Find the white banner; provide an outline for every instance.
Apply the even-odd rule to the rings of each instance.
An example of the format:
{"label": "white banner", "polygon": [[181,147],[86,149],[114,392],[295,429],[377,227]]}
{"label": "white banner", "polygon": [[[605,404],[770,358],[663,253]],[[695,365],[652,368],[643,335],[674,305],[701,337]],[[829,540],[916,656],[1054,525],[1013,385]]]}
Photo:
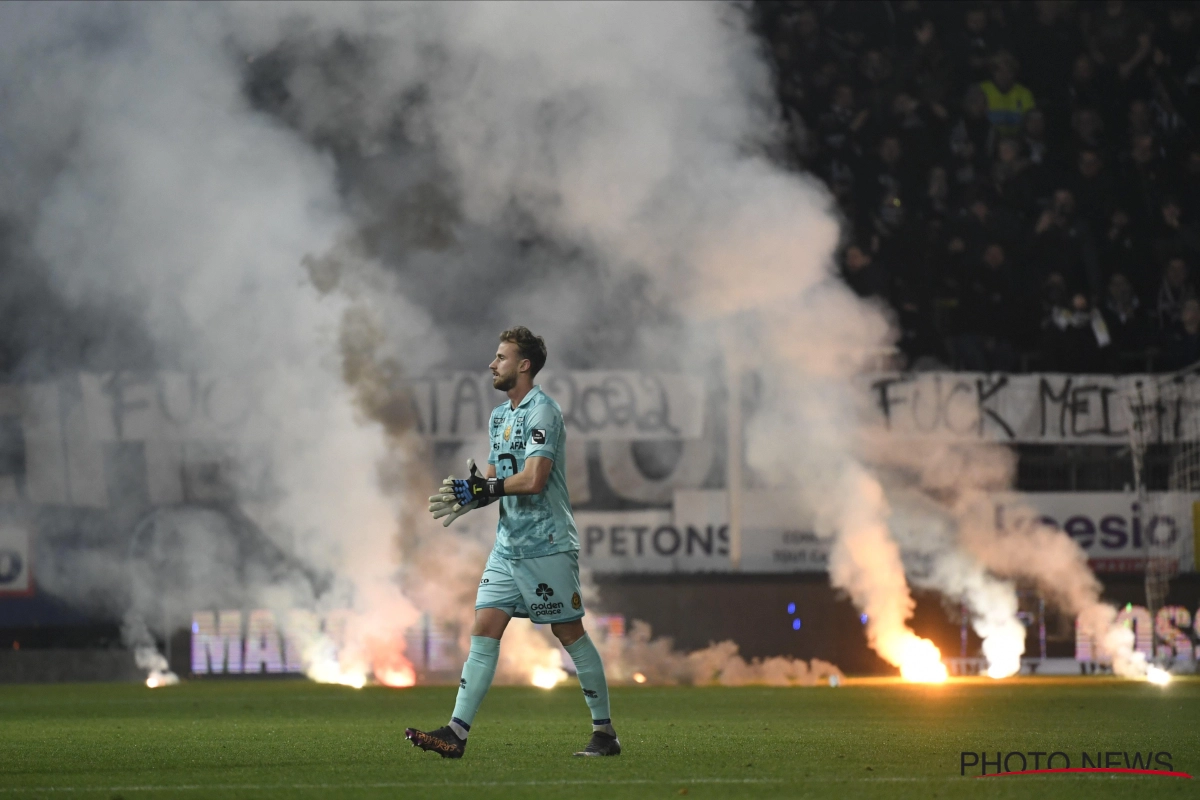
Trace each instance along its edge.
{"label": "white banner", "polygon": [[[1009,530],[1034,516],[1062,530],[1086,551],[1091,567],[1099,572],[1140,572],[1148,557],[1174,559],[1180,571],[1196,571],[1198,497],[1180,493],[1152,494],[1143,509],[1131,493],[1011,493],[997,496],[996,528]],[[591,512],[576,515],[584,565],[602,573],[686,573],[731,571],[727,497],[724,491],[678,491],[671,511]],[[817,536],[806,519],[788,511],[787,495],[747,490],[743,503],[741,572],[754,573],[825,572],[832,542]],[[902,548],[902,558],[910,575],[921,576],[929,571],[929,555]]]}
{"label": "white banner", "polygon": [[[560,404],[568,434],[571,438],[609,440],[692,439],[700,437],[703,429],[703,387],[699,378],[674,373],[644,373],[629,371],[547,371],[538,376],[537,384]],[[412,395],[416,409],[416,427],[421,434],[440,441],[459,441],[487,435],[486,426],[491,410],[505,399],[504,394],[493,388],[490,373],[455,372],[413,381]]]}
{"label": "white banner", "polygon": [[1200,377],[1189,375],[1170,387],[1170,400],[1159,396],[1157,377],[1144,375],[1126,376],[1045,374],[1019,375],[935,372],[925,373],[878,375],[862,379],[871,400],[871,416],[894,435],[1015,443],[1128,444],[1132,401],[1141,408],[1153,441],[1176,441],[1181,434],[1195,436],[1200,433],[1194,423],[1197,408],[1178,402],[1179,394],[1200,397]]}
{"label": "white banner", "polygon": [[[581,563],[601,573],[686,573],[731,571],[727,493],[715,490],[684,490],[675,492],[672,510],[625,512],[588,512],[575,515],[581,539]],[[773,492],[748,490],[743,499],[741,571],[752,573],[775,572],[823,572],[827,566],[829,543],[813,534],[807,520],[789,511],[788,496]]]}
{"label": "white banner", "polygon": [[1151,493],[1143,507],[1133,493],[1079,492],[1011,494],[997,496],[996,525],[999,530],[1011,529],[1027,518],[1031,510],[1045,522],[1062,530],[1084,549],[1093,569],[1098,572],[1138,572],[1143,570],[1147,558],[1164,558],[1176,562],[1179,571],[1196,571],[1197,506],[1200,496],[1182,493]]}

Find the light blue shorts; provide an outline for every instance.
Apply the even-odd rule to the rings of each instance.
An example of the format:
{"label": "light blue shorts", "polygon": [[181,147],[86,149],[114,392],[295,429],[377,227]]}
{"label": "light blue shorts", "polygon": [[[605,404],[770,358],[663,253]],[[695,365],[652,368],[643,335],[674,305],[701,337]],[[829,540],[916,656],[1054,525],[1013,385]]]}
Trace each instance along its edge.
{"label": "light blue shorts", "polygon": [[580,590],[578,562],[578,551],[563,552],[535,558],[509,559],[498,555],[493,551],[489,557],[479,584],[475,608],[498,608],[513,617],[528,618],[538,624],[571,622],[583,618],[584,611]]}

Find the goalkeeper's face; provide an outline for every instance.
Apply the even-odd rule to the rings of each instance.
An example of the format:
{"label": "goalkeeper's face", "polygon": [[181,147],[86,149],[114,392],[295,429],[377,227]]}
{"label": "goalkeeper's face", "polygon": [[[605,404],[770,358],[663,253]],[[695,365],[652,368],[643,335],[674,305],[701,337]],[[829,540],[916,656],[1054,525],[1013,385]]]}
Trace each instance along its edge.
{"label": "goalkeeper's face", "polygon": [[511,342],[500,342],[495,358],[489,366],[493,376],[493,385],[495,389],[502,391],[508,391],[516,386],[522,361],[516,344]]}

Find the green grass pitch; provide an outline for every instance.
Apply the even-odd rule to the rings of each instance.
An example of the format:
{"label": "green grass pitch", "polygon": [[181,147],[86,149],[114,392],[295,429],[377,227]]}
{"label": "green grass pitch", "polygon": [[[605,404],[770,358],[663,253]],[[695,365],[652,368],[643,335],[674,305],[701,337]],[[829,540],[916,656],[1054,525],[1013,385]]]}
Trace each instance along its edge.
{"label": "green grass pitch", "polygon": [[405,726],[436,727],[446,721],[456,692],[452,687],[344,689],[301,682],[208,681],[154,690],[128,685],[0,686],[0,798],[62,797],[137,800],[152,798],[507,798],[744,797],[883,798],[1020,797],[1159,798],[1200,797],[1200,778],[1076,775],[985,778],[960,778],[960,751],[1065,751],[1077,767],[1080,751],[1170,751],[1174,770],[1200,775],[1200,679],[1177,680],[1167,689],[1116,680],[1035,678],[994,683],[978,680],[931,687],[858,680],[840,688],[618,688],[613,691],[613,714],[626,752],[615,759],[572,759],[589,735],[588,713],[578,689],[495,688],[485,700],[464,759],[455,762],[413,749],[402,737]]}

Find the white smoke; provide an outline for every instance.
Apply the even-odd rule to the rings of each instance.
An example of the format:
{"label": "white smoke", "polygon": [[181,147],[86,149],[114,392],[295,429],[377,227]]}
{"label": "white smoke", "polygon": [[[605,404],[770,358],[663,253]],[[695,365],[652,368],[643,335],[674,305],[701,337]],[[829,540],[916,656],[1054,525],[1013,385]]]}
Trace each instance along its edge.
{"label": "white smoke", "polygon": [[[328,250],[346,222],[331,160],[281,125],[249,109],[242,93],[241,65],[229,53],[225,13],[202,6],[118,7],[12,5],[4,8],[4,98],[14,117],[17,158],[29,158],[30,170],[18,173],[18,186],[34,193],[6,193],[7,211],[28,221],[34,248],[59,293],[73,305],[88,302],[126,310],[141,319],[163,363],[230,380],[257,404],[229,441],[233,463],[270,462],[277,491],[272,497],[237,485],[240,494],[257,500],[244,504],[263,528],[305,563],[327,566],[353,583],[335,599],[402,628],[417,615],[392,582],[396,506],[381,489],[377,469],[386,452],[381,436],[358,419],[334,357],[345,300],[320,296],[307,285],[299,265],[307,254]],[[209,558],[191,564],[190,583],[200,588],[220,585],[219,562]],[[258,603],[278,601],[264,581]],[[40,132],[64,130],[69,147],[57,135],[40,142]],[[201,524],[190,541],[216,535]],[[284,602],[317,605],[310,593]],[[183,601],[205,601],[208,595],[198,590]]]}
{"label": "white smoke", "polygon": [[[831,259],[840,231],[828,194],[811,179],[781,170],[769,157],[780,132],[769,72],[741,7],[712,3],[488,3],[443,4],[0,5],[0,91],[8,117],[0,208],[23,223],[59,294],[70,303],[100,303],[141,320],[163,364],[230,377],[256,399],[256,410],[235,433],[233,461],[269,460],[273,493],[238,487],[261,530],[304,563],[323,565],[341,579],[323,593],[291,574],[259,582],[260,601],[271,605],[353,609],[339,663],[332,665],[322,632],[310,631],[309,673],[352,682],[369,670],[402,671],[402,631],[423,611],[463,623],[483,550],[480,537],[449,538],[414,511],[412,500],[441,477],[424,474],[424,449],[401,412],[404,378],[450,357],[450,344],[495,336],[487,319],[517,316],[553,341],[586,342],[600,364],[608,341],[633,363],[702,364],[714,350],[764,377],[764,404],[748,423],[746,460],[763,480],[793,489],[796,509],[834,541],[830,577],[868,616],[868,641],[893,665],[937,658],[906,623],[913,610],[890,499],[893,490],[863,453],[853,377],[889,346],[888,321],[879,309],[856,300],[834,277]],[[996,673],[1009,671],[1016,657],[1015,596],[1004,576],[1071,577],[1069,608],[1093,610],[1096,596],[1064,550],[1055,574],[977,532],[963,506],[907,526],[919,543],[948,518],[954,534],[931,579],[944,591],[965,597]],[[622,291],[683,318],[672,327],[626,320],[581,326],[603,304],[629,309]],[[523,645],[508,672],[550,669],[547,641],[514,633]],[[797,668],[773,666],[739,673],[798,675]],[[266,97],[251,102],[248,75],[262,83]],[[403,277],[383,266],[388,257],[405,262]],[[523,250],[511,240],[540,241],[545,251]],[[215,586],[218,577],[198,574],[193,584]]]}

